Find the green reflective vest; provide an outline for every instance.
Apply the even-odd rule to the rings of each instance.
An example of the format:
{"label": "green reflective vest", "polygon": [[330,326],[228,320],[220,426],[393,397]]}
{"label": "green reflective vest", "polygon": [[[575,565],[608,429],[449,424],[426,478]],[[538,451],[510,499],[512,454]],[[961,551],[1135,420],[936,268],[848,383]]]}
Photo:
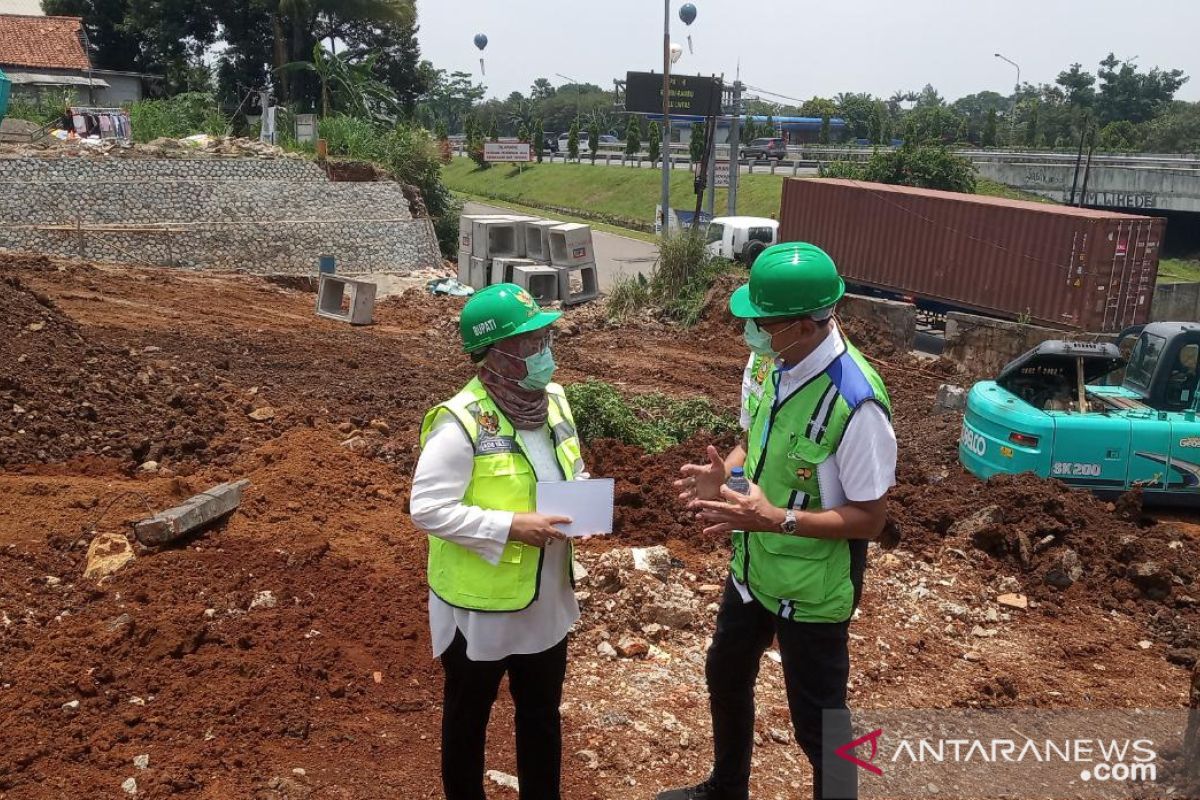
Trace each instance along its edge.
{"label": "green reflective vest", "polygon": [[[780,375],[771,359],[759,356],[751,367],[753,388],[745,402],[751,421],[745,470],[747,477],[762,488],[768,500],[776,507],[812,512],[823,508],[818,473],[820,464],[836,452],[852,415],[867,402],[879,403],[890,416],[890,400],[881,378],[857,350],[847,342],[847,351],[832,362],[828,368],[787,397],[776,398]],[[732,572],[766,608],[785,619],[809,622],[840,622],[850,618],[857,598],[852,574],[852,547],[859,547],[864,560],[866,541],[828,540],[771,532],[737,532],[733,534]]]}
{"label": "green reflective vest", "polygon": [[[462,503],[486,509],[518,513],[535,511],[537,477],[513,427],[476,377],[456,396],[428,411],[422,424],[420,441],[423,448],[439,417],[448,413],[463,428],[474,448],[473,474]],[[452,606],[471,610],[503,612],[520,610],[529,606],[538,596],[544,550],[514,541],[507,542],[498,564],[493,565],[468,548],[431,535],[428,539],[428,582],[435,594]],[[564,479],[571,480],[582,467],[581,450],[570,409],[561,386],[552,383],[546,388],[550,399],[548,422],[554,440],[556,457]],[[572,562],[568,557],[568,572]]]}

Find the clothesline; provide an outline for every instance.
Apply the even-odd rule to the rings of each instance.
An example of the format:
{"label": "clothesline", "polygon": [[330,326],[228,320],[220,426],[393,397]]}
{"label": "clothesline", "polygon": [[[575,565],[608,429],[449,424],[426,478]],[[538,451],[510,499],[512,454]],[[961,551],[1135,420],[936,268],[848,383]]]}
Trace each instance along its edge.
{"label": "clothesline", "polygon": [[116,108],[70,107],[68,113],[70,120],[70,130],[76,135],[83,139],[96,138],[103,140],[118,140],[129,143],[132,139],[132,133],[129,113],[126,109]]}

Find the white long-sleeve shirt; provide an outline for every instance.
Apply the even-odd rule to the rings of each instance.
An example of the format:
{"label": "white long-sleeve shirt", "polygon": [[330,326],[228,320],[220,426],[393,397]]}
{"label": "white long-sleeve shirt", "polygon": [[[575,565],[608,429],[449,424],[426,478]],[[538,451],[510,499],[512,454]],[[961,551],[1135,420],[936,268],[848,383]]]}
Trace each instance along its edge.
{"label": "white long-sleeve shirt", "polygon": [[[497,661],[510,655],[539,653],[558,644],[581,615],[569,577],[569,545],[563,540],[546,545],[538,597],[527,609],[511,612],[478,612],[456,608],[429,592],[429,615],[434,658],[440,656],[453,641],[456,631],[461,631],[467,643],[467,657],[476,661]],[[426,441],[413,477],[410,507],[411,519],[419,529],[470,549],[491,563],[498,563],[506,543],[514,514],[465,505],[463,499],[471,479],[474,455],[472,444],[463,429],[449,416],[443,415]],[[548,427],[532,431],[518,431],[517,435],[539,481],[563,480]]]}

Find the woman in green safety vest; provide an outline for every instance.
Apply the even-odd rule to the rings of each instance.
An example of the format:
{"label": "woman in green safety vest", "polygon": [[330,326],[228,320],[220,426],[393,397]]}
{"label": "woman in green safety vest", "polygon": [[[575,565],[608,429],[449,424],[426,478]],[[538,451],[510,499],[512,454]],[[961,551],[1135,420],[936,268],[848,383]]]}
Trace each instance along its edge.
{"label": "woman in green safety vest", "polygon": [[[856,766],[829,751],[852,741],[845,696],[849,674],[848,625],[860,597],[868,542],[880,534],[886,523],[886,493],[895,481],[896,444],[890,421],[891,405],[884,383],[865,358],[842,335],[832,314],[845,289],[831,257],[815,245],[795,242],[768,247],[754,260],[748,284],[735,291],[729,303],[734,316],[745,320],[745,339],[752,353],[743,378],[741,422],[747,438],[724,458],[710,445],[707,463],[684,466],[677,487],[708,533],[730,533],[733,556],[706,665],[714,739],[714,762],[708,778],[698,785],[659,793],[658,800],[747,800],[754,727],[754,685],[763,651],[777,638],[795,736],[813,768],[813,798],[840,800],[857,797]],[[750,488],[743,494],[724,484],[733,468],[742,468]]]}
{"label": "woman in green safety vest", "polygon": [[559,712],[567,655],[567,632],[579,617],[572,576],[572,547],[557,526],[571,520],[535,512],[538,481],[574,480],[585,475],[572,414],[561,387],[550,382],[555,366],[551,349],[551,327],[562,312],[542,311],[527,291],[513,284],[498,284],[478,292],[466,303],[459,321],[464,350],[478,367],[477,374],[457,395],[428,411],[420,433],[422,452],[413,478],[410,511],[414,524],[428,534],[429,615],[434,656],[441,659],[445,675],[441,768],[446,800],[486,800],[483,785],[486,728],[502,677],[507,673],[515,710],[517,767],[521,800],[558,800],[561,769],[561,722]]}

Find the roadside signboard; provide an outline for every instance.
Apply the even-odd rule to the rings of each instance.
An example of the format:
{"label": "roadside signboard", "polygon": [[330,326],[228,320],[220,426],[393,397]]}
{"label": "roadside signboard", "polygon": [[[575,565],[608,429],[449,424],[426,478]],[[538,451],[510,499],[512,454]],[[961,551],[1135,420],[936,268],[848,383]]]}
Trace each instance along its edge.
{"label": "roadside signboard", "polygon": [[[717,160],[715,163],[715,188],[728,188],[730,184],[730,162],[727,160]],[[699,162],[693,163],[693,173],[698,172],[700,167]]]}
{"label": "roadside signboard", "polygon": [[529,143],[510,142],[484,142],[484,159],[488,162],[528,162],[532,160],[531,149]]}
{"label": "roadside signboard", "polygon": [[[691,116],[714,116],[720,114],[721,84],[719,79],[711,77],[680,75],[670,75],[670,113]],[[663,109],[662,92],[664,76],[660,73],[638,72],[627,72],[625,111],[636,113],[661,114]]]}

